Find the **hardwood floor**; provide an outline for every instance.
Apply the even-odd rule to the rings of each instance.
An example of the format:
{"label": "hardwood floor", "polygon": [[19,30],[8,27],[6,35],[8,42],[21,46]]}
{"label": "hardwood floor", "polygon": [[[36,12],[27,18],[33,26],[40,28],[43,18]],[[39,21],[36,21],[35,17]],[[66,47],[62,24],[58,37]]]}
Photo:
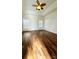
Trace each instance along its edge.
{"label": "hardwood floor", "polygon": [[[32,38],[32,36],[36,35],[38,38],[41,38],[41,42],[43,42],[47,50],[51,57],[51,59],[57,59],[57,34],[44,30],[37,30],[33,31],[23,31],[22,36],[23,34],[23,41],[22,45],[23,43],[22,47],[24,44],[24,38],[28,38],[25,40],[28,40]],[[22,54],[23,52],[22,56],[23,54],[23,58],[24,57],[24,53],[26,54],[24,51],[24,48]]]}

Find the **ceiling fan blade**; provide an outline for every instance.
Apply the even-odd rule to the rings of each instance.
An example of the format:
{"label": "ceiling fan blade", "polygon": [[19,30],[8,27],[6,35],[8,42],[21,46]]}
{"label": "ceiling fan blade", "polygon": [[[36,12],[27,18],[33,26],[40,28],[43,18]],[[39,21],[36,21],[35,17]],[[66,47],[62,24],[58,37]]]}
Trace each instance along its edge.
{"label": "ceiling fan blade", "polygon": [[33,5],[31,6],[37,7],[37,5]]}
{"label": "ceiling fan blade", "polygon": [[40,4],[39,0],[37,0],[37,4],[40,5]]}
{"label": "ceiling fan blade", "polygon": [[47,3],[42,3],[41,6],[45,6],[46,4]]}

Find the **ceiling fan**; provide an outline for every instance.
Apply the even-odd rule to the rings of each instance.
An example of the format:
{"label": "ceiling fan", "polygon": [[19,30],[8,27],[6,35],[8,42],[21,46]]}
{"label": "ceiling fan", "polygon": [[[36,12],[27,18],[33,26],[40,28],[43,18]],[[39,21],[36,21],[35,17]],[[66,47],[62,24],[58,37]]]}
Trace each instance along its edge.
{"label": "ceiling fan", "polygon": [[36,7],[36,10],[43,10],[43,7],[46,6],[46,3],[40,3],[39,0],[37,0],[35,5],[34,3],[32,6]]}

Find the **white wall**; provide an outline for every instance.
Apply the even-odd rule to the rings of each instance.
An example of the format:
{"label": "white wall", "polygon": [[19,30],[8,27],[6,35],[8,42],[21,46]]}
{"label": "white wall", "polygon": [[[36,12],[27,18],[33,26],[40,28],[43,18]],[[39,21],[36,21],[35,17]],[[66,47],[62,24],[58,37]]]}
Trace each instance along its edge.
{"label": "white wall", "polygon": [[54,33],[57,33],[57,5],[56,7],[57,3],[55,0],[45,11],[44,13],[43,13],[45,17],[44,18],[44,29]]}
{"label": "white wall", "polygon": [[57,33],[57,18],[56,11],[54,11],[54,12],[46,16],[45,15],[44,25],[44,29],[54,33]]}
{"label": "white wall", "polygon": [[44,24],[43,25],[44,20],[44,17],[41,15],[40,14],[38,11],[34,11],[26,10],[24,14],[23,12],[23,24],[22,22],[23,26],[23,31],[32,30],[39,30],[44,28],[44,25],[43,27]]}
{"label": "white wall", "polygon": [[23,31],[31,30],[35,30],[44,29],[54,33],[57,33],[57,14],[56,16],[57,11],[53,11],[55,12],[50,13],[47,15],[43,17],[43,16],[29,15],[25,15],[27,16],[23,17]]}
{"label": "white wall", "polygon": [[35,15],[28,15],[24,18],[23,19],[23,31],[30,30],[37,30],[38,28],[38,17]]}

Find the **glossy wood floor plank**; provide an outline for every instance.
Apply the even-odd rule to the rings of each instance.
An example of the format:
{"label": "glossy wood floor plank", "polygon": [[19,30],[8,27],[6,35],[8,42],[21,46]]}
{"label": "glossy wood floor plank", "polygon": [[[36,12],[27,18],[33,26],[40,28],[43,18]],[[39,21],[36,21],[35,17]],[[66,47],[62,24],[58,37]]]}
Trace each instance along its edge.
{"label": "glossy wood floor plank", "polygon": [[[38,38],[40,38],[40,41],[42,42],[50,55],[52,59],[56,59],[57,58],[57,34],[44,30],[25,31],[22,33],[23,34],[23,43],[22,43],[23,45],[22,46],[24,46],[25,44],[27,45],[27,48],[29,46],[32,45],[31,40],[30,40],[32,37],[37,36]],[[24,48],[22,52],[23,54],[22,55],[23,55],[23,58],[25,54],[27,54],[27,53],[25,53]],[[27,42],[28,44],[26,44]],[[25,42],[25,43],[24,42]],[[26,49],[25,49],[26,50]],[[26,52],[27,52],[27,51]]]}

